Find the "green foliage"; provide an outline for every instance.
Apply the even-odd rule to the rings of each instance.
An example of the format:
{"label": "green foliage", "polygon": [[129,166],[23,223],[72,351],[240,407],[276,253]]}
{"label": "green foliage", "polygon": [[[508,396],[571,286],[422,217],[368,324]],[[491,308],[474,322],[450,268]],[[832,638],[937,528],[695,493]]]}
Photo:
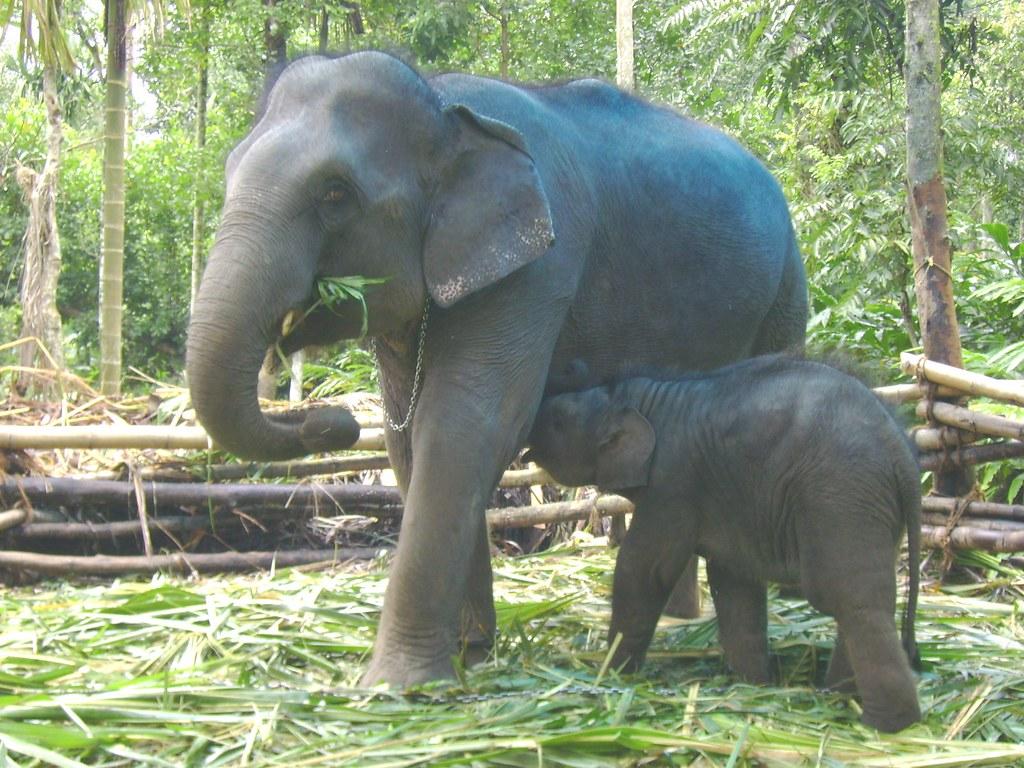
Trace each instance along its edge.
{"label": "green foliage", "polygon": [[321,277],[317,279],[316,288],[319,297],[316,303],[307,311],[307,315],[315,310],[318,306],[323,305],[333,312],[337,312],[342,304],[349,301],[358,301],[361,307],[362,315],[360,339],[366,335],[368,322],[368,312],[364,294],[367,288],[386,283],[389,278],[368,278],[360,276],[348,276],[344,277]]}

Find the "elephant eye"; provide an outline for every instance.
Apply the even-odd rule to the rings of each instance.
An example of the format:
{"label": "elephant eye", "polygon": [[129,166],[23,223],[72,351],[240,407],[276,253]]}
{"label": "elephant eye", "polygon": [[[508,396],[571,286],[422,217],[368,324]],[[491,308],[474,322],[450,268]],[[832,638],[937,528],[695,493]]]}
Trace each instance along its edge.
{"label": "elephant eye", "polygon": [[322,200],[326,203],[336,204],[344,201],[348,196],[347,190],[339,186],[333,186],[324,193]]}

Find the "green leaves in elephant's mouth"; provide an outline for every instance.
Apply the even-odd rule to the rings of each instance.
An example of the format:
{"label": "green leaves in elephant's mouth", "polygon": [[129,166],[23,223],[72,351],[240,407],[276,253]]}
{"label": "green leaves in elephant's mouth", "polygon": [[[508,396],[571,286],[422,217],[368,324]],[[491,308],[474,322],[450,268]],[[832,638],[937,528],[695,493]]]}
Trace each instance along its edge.
{"label": "green leaves in elephant's mouth", "polygon": [[286,336],[296,326],[300,324],[313,312],[322,306],[336,314],[340,314],[342,305],[352,300],[359,301],[362,311],[360,339],[366,335],[368,328],[368,311],[365,299],[365,293],[368,288],[386,283],[390,278],[369,278],[361,276],[347,276],[343,277],[319,277],[315,283],[317,299],[301,316],[296,312],[290,312],[284,319],[282,326],[282,335]]}

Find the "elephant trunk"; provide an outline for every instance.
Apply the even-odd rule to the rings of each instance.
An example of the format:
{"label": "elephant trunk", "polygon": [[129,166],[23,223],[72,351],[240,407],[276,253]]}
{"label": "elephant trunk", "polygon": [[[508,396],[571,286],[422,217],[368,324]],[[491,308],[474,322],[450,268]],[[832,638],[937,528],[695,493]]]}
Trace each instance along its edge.
{"label": "elephant trunk", "polygon": [[[295,241],[284,247],[285,238],[253,234],[251,218],[231,235],[230,213],[226,215],[195,301],[189,328],[186,365],[191,397],[199,421],[218,445],[241,457],[256,460],[284,460],[311,453],[350,447],[359,436],[359,425],[346,409],[331,407],[270,416],[261,411],[257,396],[258,373],[268,347],[276,341],[282,319],[289,310],[302,306],[311,292],[314,277],[311,266],[301,265],[302,250]],[[282,243],[272,255],[273,243]]]}

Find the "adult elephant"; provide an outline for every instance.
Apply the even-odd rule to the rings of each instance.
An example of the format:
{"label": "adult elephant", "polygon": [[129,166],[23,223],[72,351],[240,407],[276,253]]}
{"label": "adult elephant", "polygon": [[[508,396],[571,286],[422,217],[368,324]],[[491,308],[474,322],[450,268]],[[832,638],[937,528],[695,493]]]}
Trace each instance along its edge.
{"label": "adult elephant", "polygon": [[[355,275],[386,280],[367,290],[368,332],[376,341],[384,402],[391,421],[386,433],[387,449],[406,500],[402,530],[366,682],[405,685],[450,676],[460,628],[485,643],[494,631],[489,550],[483,509],[501,473],[524,443],[546,386],[582,363],[591,382],[653,364],[671,370],[710,369],[736,359],[803,344],[807,305],[805,278],[784,196],[770,173],[734,141],[706,126],[592,80],[534,89],[457,73],[425,79],[399,59],[378,52],[361,52],[334,59],[310,57],[289,65],[269,93],[262,116],[227,161],[227,189],[221,224],[194,308],[188,342],[188,374],[197,416],[219,444],[243,457],[277,459],[302,453],[322,430],[299,419],[268,421],[255,400],[257,374],[267,346],[279,341],[285,351],[360,335],[364,318],[358,301],[342,307],[317,306],[317,278]],[[308,315],[281,340],[282,320],[296,312]]]}

